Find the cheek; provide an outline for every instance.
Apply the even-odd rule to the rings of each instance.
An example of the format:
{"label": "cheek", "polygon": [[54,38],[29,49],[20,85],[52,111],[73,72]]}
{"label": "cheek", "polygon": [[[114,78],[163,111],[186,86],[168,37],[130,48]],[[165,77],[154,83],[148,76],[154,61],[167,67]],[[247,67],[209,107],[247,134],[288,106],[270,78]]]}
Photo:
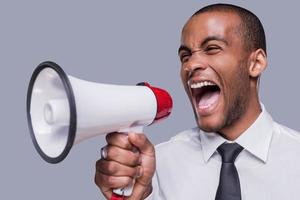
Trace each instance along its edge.
{"label": "cheek", "polygon": [[238,70],[234,70],[230,73],[232,74],[231,77],[229,77],[227,81],[229,98],[231,101],[236,99],[237,98],[245,97],[248,95],[250,86],[249,77],[248,73],[246,70],[245,65],[241,64]]}
{"label": "cheek", "polygon": [[232,53],[224,53],[213,57],[215,58],[211,60],[212,66],[214,66],[216,72],[219,76],[225,83],[223,84],[229,84],[229,86],[232,82],[234,84],[238,84],[234,81],[241,79],[241,75],[243,78],[248,73],[246,70],[247,63],[244,59],[239,58]]}
{"label": "cheek", "polygon": [[[232,102],[234,102],[236,98],[238,98],[242,95],[246,95],[248,88],[248,83],[249,77],[248,72],[246,68],[246,64],[244,61],[234,62],[234,59],[229,57],[226,59],[226,63],[223,59],[223,65],[219,64],[216,66],[224,66],[216,69],[216,70],[219,75],[221,83],[223,87],[223,93],[224,99],[225,109],[229,107]],[[219,59],[216,63],[220,63]]]}

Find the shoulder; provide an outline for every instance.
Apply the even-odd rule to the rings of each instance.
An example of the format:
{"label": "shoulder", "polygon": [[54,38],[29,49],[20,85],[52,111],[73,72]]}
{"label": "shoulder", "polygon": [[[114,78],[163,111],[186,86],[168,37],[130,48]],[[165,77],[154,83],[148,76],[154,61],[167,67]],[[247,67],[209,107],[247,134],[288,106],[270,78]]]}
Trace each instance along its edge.
{"label": "shoulder", "polygon": [[179,151],[197,148],[197,149],[200,148],[201,144],[200,141],[199,128],[196,127],[196,128],[189,129],[181,132],[176,135],[170,139],[171,140],[159,144],[155,146],[156,152],[159,155],[174,153],[175,153]]}
{"label": "shoulder", "polygon": [[[274,125],[274,130],[272,140],[272,152],[276,154],[276,156],[277,156],[281,155],[287,157],[285,158],[294,157],[298,157],[300,153],[300,133],[297,131],[275,122]],[[293,160],[295,159],[290,159]]]}
{"label": "shoulder", "polygon": [[273,134],[269,151],[268,162],[275,169],[280,171],[283,165],[287,170],[286,171],[294,172],[298,170],[300,166],[300,160],[298,159],[297,159],[300,153],[300,133],[297,131],[275,122],[274,125]]}
{"label": "shoulder", "polygon": [[277,138],[290,140],[295,142],[298,143],[300,142],[300,132],[287,127],[288,126],[286,126],[275,121],[274,120],[271,115],[267,112],[263,104],[261,102],[262,109],[265,114],[264,115],[267,120],[266,121],[266,122],[271,124],[270,128],[272,129],[273,135],[273,139],[275,139]]}
{"label": "shoulder", "polygon": [[300,132],[285,126],[285,125],[280,124],[276,122],[274,122],[275,131],[276,130],[283,136],[281,137],[286,137],[290,139],[297,141],[295,142],[300,142]]}
{"label": "shoulder", "polygon": [[194,128],[192,129],[186,130],[179,133],[166,142],[159,144],[155,147],[156,163],[156,171],[157,175],[162,179],[169,180],[170,176],[186,171],[184,170],[191,165],[191,161],[201,162],[204,160],[199,158],[202,154],[202,149],[200,139],[199,128]]}

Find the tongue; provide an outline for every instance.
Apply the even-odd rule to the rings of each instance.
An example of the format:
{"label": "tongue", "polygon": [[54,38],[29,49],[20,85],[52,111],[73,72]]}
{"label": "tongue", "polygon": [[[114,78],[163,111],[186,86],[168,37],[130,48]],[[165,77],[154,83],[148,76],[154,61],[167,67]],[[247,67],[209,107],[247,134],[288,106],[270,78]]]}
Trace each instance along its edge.
{"label": "tongue", "polygon": [[217,101],[219,97],[219,93],[221,92],[217,91],[209,91],[205,92],[201,98],[198,104],[199,107],[207,107],[217,102]]}

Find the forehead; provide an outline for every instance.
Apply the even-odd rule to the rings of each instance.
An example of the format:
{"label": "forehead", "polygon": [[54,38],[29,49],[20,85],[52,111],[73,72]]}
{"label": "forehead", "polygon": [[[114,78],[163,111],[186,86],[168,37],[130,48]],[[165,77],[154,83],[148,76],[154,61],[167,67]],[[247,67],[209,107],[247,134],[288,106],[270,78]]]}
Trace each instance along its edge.
{"label": "forehead", "polygon": [[222,38],[230,40],[230,38],[234,37],[236,38],[240,23],[240,17],[236,14],[232,12],[218,11],[214,11],[210,12],[205,12],[192,17],[185,25],[182,31],[181,44],[191,44],[195,42],[200,42],[194,40],[200,40],[207,37],[214,36],[222,37]]}

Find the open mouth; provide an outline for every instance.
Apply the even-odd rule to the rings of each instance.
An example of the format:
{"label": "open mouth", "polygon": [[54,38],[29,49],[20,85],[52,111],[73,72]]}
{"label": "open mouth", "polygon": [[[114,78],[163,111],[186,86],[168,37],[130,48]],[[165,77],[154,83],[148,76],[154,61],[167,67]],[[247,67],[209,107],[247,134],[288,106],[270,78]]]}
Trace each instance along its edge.
{"label": "open mouth", "polygon": [[198,111],[200,115],[203,115],[211,113],[217,106],[220,99],[220,95],[221,91],[220,87],[215,83],[211,81],[201,81],[199,82],[195,82],[191,84],[190,85],[190,89],[196,105]]}

